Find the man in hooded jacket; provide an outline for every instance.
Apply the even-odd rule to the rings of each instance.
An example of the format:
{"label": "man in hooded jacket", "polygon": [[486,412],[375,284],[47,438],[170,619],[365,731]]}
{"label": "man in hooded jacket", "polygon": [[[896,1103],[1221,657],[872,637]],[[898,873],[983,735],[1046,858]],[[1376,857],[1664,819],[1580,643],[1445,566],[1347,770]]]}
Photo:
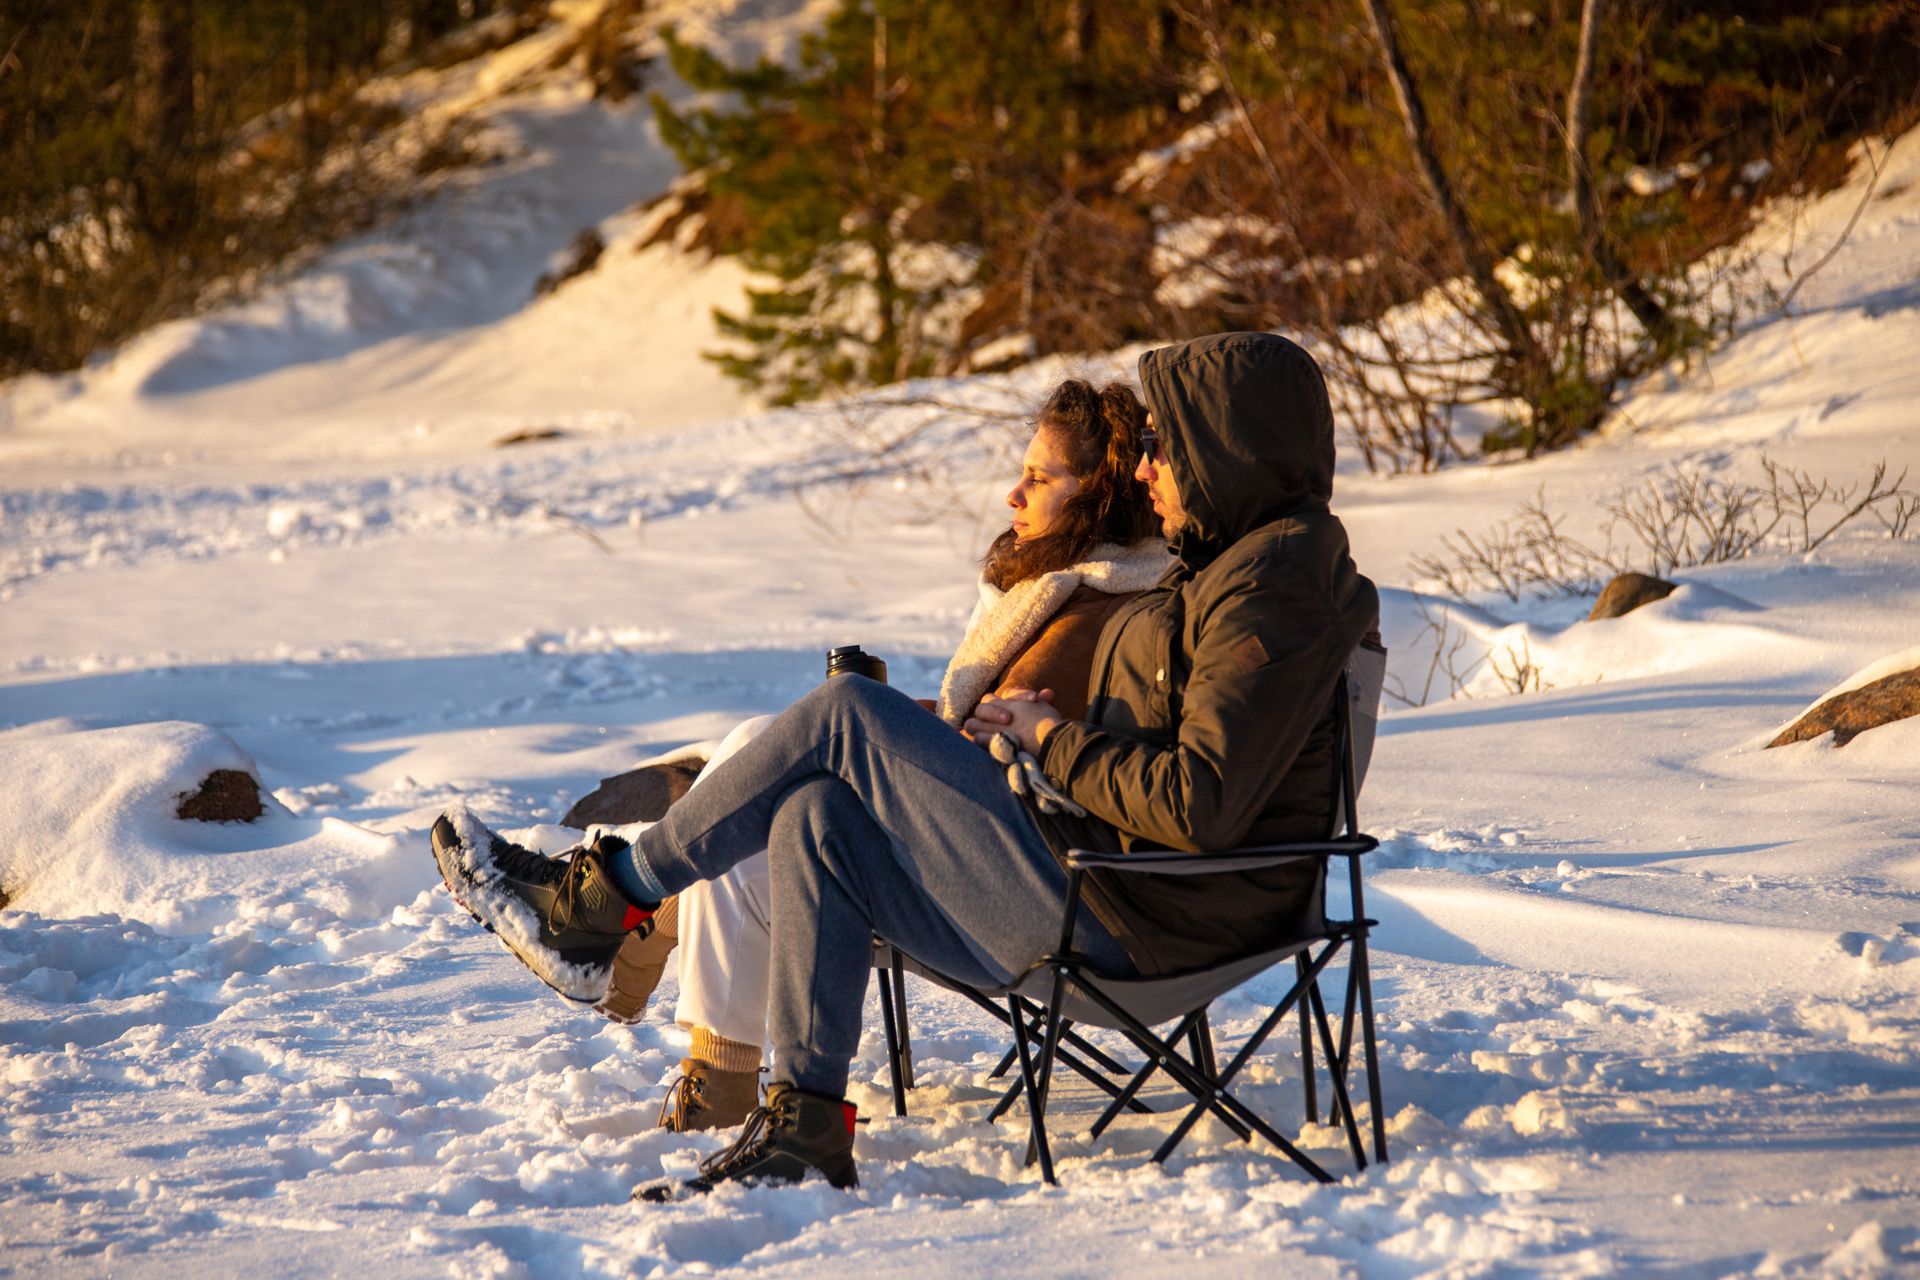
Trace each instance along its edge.
{"label": "man in hooded jacket", "polygon": [[[1361,639],[1378,625],[1378,592],[1353,565],[1344,528],[1329,510],[1334,468],[1333,421],[1322,375],[1309,353],[1285,338],[1263,333],[1227,333],[1148,352],[1139,362],[1156,440],[1135,476],[1149,485],[1177,562],[1157,587],[1128,603],[1105,625],[1091,671],[1089,709],[1084,722],[1053,720],[1042,706],[1005,708],[995,719],[1014,729],[1046,773],[1089,817],[1035,814],[1053,848],[1205,850],[1326,838],[1336,782],[1334,683]],[[1272,940],[1277,922],[1313,908],[1317,900],[1314,872],[1290,867],[1207,877],[1092,874],[1087,899],[1143,974],[1197,968]]]}
{"label": "man in hooded jacket", "polygon": [[[796,1180],[813,1168],[837,1185],[853,1185],[853,1108],[843,1101],[877,933],[931,968],[980,987],[1007,984],[1055,946],[1067,879],[1057,856],[1067,848],[1198,850],[1325,837],[1335,774],[1335,681],[1362,637],[1377,624],[1377,592],[1352,564],[1344,529],[1328,509],[1334,466],[1332,418],[1321,372],[1303,348],[1275,335],[1236,332],[1149,352],[1139,366],[1157,437],[1138,473],[1154,494],[1178,562],[1164,579],[1108,621],[1094,656],[1085,721],[1064,721],[1040,692],[984,706],[967,728],[978,739],[1010,733],[1085,815],[1043,814],[1008,789],[1000,766],[900,693],[856,676],[833,678],[793,706],[632,845],[605,838],[564,862],[526,853],[471,825],[436,825],[434,847],[450,886],[533,966],[618,947],[627,931],[648,928],[651,906],[760,848],[770,849],[774,922],[769,1032],[775,1060],[767,1096],[734,1146],[709,1159],[692,1181],[639,1189],[639,1199],[670,1199],[730,1180]],[[1225,876],[1093,876],[1073,944],[1099,971],[1121,976],[1177,972],[1272,942],[1319,906],[1314,873],[1285,868]]]}

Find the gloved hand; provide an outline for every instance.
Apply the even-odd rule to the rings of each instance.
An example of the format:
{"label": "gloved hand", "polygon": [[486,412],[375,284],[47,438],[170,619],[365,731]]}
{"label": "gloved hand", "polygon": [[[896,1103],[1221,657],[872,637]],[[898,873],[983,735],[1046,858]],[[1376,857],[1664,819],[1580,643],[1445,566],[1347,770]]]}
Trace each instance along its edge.
{"label": "gloved hand", "polygon": [[997,733],[991,738],[988,749],[993,759],[1005,766],[1008,785],[1016,795],[1030,799],[1043,813],[1052,814],[1064,812],[1076,817],[1086,817],[1086,811],[1051,784],[1032,755],[1021,750],[1013,737],[1006,733]]}

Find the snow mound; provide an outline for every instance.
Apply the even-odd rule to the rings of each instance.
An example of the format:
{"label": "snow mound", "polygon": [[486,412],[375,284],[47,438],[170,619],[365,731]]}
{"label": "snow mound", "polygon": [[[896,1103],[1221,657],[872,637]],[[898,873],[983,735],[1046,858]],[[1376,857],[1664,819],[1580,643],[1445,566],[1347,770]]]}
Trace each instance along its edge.
{"label": "snow mound", "polygon": [[1543,621],[1510,622],[1475,604],[1396,588],[1382,588],[1382,633],[1389,650],[1388,705],[1421,706],[1455,697],[1484,698],[1667,675],[1743,662],[1763,670],[1779,665],[1798,643],[1754,616],[1764,611],[1738,596],[1704,583],[1684,582],[1669,596],[1615,619],[1559,625]]}
{"label": "snow mound", "polygon": [[1800,714],[1802,715],[1830,699],[1860,689],[1892,675],[1920,668],[1920,646],[1913,646],[1888,655],[1861,668],[1814,699]]}
{"label": "snow mound", "polygon": [[174,721],[95,729],[77,729],[71,721],[47,721],[0,734],[0,881],[13,907],[47,916],[121,915],[171,931],[205,929],[278,901],[308,899],[345,918],[382,914],[416,895],[430,878],[424,856],[406,857],[401,841],[336,819],[299,819],[264,793],[266,814],[253,823],[205,823],[177,818],[176,805],[216,770],[234,770],[259,779],[254,760],[228,735],[204,725]]}

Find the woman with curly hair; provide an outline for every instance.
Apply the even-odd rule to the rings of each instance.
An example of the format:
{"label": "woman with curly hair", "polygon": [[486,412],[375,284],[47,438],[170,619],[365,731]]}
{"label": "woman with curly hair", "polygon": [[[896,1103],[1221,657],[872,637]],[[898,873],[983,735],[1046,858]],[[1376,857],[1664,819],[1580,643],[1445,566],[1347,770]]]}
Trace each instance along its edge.
{"label": "woman with curly hair", "polygon": [[[1106,620],[1126,599],[1154,584],[1171,564],[1143,489],[1132,476],[1141,452],[1146,409],[1131,387],[1118,382],[1098,389],[1083,380],[1065,380],[1052,390],[1038,412],[1017,481],[1005,496],[1013,518],[985,554],[973,613],[930,709],[958,730],[983,698],[1014,688],[1052,691],[1054,706],[1071,719],[1083,715],[1093,650]],[[675,1019],[692,1033],[691,1049],[661,1111],[660,1124],[677,1132],[741,1124],[756,1104],[769,993],[768,965],[772,928],[768,858],[761,852],[716,879],[697,883],[656,912],[654,933],[628,941],[615,958],[611,983],[597,1008],[618,1021],[638,1020],[677,943],[680,997]],[[772,720],[770,716],[744,722],[723,740],[701,775],[704,779]]]}

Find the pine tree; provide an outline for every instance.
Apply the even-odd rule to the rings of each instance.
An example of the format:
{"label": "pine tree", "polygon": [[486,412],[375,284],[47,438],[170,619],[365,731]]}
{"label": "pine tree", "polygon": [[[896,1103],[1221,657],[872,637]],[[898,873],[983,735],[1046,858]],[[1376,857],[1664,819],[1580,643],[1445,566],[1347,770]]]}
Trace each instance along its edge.
{"label": "pine tree", "polygon": [[[657,94],[653,101],[663,136],[688,168],[704,172],[711,197],[732,204],[730,249],[775,282],[750,292],[746,311],[715,316],[739,349],[714,355],[724,368],[783,403],[951,368],[961,354],[963,323],[988,298],[1077,253],[1102,268],[1112,265],[1099,244],[1050,236],[1063,206],[1082,218],[1110,192],[1113,172],[1168,128],[1182,84],[1166,69],[1170,7],[1161,0],[1061,0],[1004,7],[984,22],[976,6],[945,0],[848,0],[802,48],[792,68],[767,61],[736,69],[667,33],[671,64],[693,88],[729,94],[729,104],[678,111]],[[1129,317],[1095,327],[1054,326],[1087,346],[1116,344],[1145,332],[1142,306],[1109,307],[1100,296],[1114,282],[1079,279],[1092,292],[1058,300],[1061,312]],[[1130,277],[1118,282],[1136,301],[1151,294],[1144,218],[1135,216]],[[1032,322],[1034,307],[1025,305],[1008,323]]]}
{"label": "pine tree", "polygon": [[738,106],[677,112],[657,93],[652,102],[665,139],[689,168],[704,170],[713,196],[738,203],[749,231],[738,247],[750,266],[777,279],[773,287],[751,289],[745,314],[715,313],[720,330],[744,344],[745,352],[715,355],[727,372],[765,388],[777,402],[786,403],[850,385],[896,380],[929,367],[916,327],[944,292],[966,283],[964,276],[915,280],[908,269],[913,215],[942,197],[943,180],[931,163],[939,147],[918,128],[914,30],[900,31],[889,19],[913,6],[891,0],[843,7],[820,32],[804,39],[795,68],[766,60],[740,70],[727,67],[706,50],[666,36],[674,69],[695,89],[735,94]]}

